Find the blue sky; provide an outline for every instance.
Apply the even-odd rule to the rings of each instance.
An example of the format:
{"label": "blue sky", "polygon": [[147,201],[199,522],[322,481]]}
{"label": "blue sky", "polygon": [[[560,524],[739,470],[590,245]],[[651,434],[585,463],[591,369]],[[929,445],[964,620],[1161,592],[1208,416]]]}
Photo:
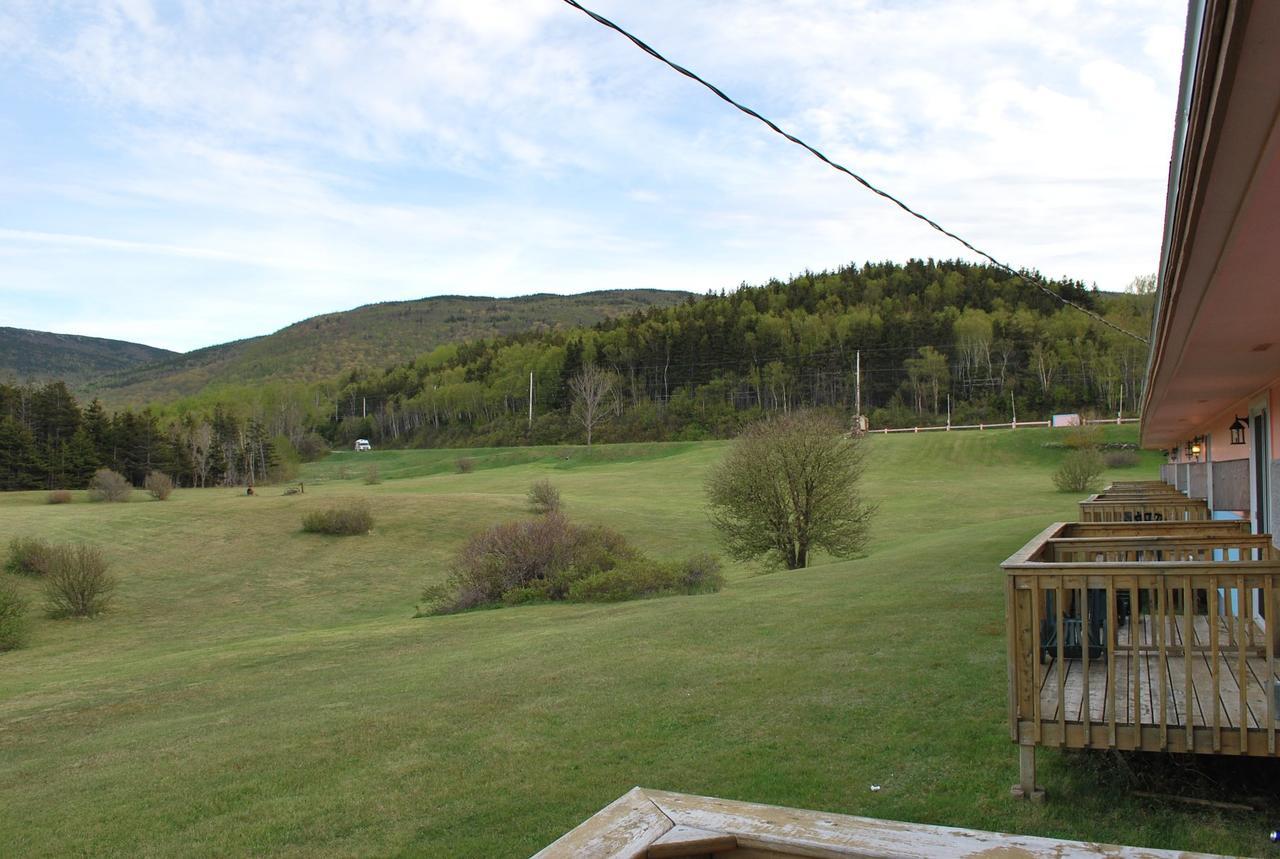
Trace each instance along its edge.
{"label": "blue sky", "polygon": [[[556,0],[343,0],[298,3],[6,0],[0,7],[0,325],[120,338],[183,350],[272,331],[302,318],[371,302],[445,294],[509,295],[637,287],[717,290],[853,261],[963,256],[957,248]],[[593,7],[948,226],[1013,263],[1115,289],[1156,268],[1185,8],[1172,0],[1000,0],[993,2],[830,0],[596,0]]]}

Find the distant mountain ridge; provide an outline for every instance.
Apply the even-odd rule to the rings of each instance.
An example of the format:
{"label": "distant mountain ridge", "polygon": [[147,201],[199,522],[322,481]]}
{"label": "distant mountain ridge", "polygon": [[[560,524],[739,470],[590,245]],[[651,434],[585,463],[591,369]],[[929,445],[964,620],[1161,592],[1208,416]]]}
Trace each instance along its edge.
{"label": "distant mountain ridge", "polygon": [[176,352],[133,342],[78,335],[36,331],[10,327],[0,327],[0,377],[7,376],[18,382],[42,382],[61,379],[74,388],[79,388],[97,378],[176,356]]}
{"label": "distant mountain ridge", "polygon": [[[653,289],[597,291],[573,295],[537,294],[510,298],[437,296],[414,300],[377,303],[308,318],[273,333],[181,353],[107,340],[99,342],[150,351],[145,357],[111,366],[85,367],[73,377],[50,372],[39,378],[63,378],[83,396],[96,396],[113,405],[138,405],[194,395],[209,386],[324,380],[357,368],[381,369],[411,359],[442,344],[471,339],[584,326],[653,306],[666,307],[685,302],[693,293]],[[3,328],[29,336],[26,365],[54,368],[75,364],[71,357],[60,352],[58,338],[95,339]],[[12,370],[23,380],[37,377],[17,371],[17,355],[5,350],[0,338],[0,375]]]}

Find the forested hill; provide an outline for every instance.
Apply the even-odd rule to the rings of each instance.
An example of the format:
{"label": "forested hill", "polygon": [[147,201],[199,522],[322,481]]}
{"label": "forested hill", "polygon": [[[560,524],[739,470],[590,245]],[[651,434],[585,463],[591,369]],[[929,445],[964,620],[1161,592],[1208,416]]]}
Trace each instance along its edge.
{"label": "forested hill", "polygon": [[309,383],[329,379],[354,367],[380,368],[408,360],[443,343],[500,336],[517,332],[553,332],[591,324],[652,306],[667,306],[686,300],[690,293],[652,289],[638,290],[607,290],[567,296],[543,294],[501,299],[485,297],[444,296],[408,301],[378,303],[306,319],[274,333],[181,354],[167,353],[167,359],[99,379],[95,384],[71,386],[114,405],[161,403],[200,392],[207,387],[272,382]]}
{"label": "forested hill", "polygon": [[[259,347],[219,346],[224,376],[246,381],[203,387],[199,394],[147,410],[109,413],[98,404],[83,408],[60,383],[37,388],[0,385],[0,488],[81,485],[98,465],[115,467],[137,482],[151,469],[164,470],[184,485],[247,482],[287,473],[289,463],[364,436],[376,445],[429,446],[580,442],[585,428],[576,418],[572,382],[592,366],[606,375],[596,441],[723,438],[762,415],[808,407],[830,408],[850,417],[855,407],[860,354],[862,405],[874,428],[943,422],[949,405],[955,423],[1007,420],[1014,408],[1024,422],[1061,411],[1135,414],[1148,348],[999,269],[956,262],[912,261],[854,266],[701,298],[665,293],[654,297],[680,304],[651,306],[586,327],[537,325],[537,313],[517,300],[503,303],[483,329],[520,322],[518,333],[439,345],[429,351],[415,351],[415,343],[439,342],[444,335],[411,334],[431,327],[402,305],[379,305],[365,310],[389,321],[381,336],[344,336],[343,321],[322,317],[294,326]],[[1153,295],[1101,293],[1067,281],[1051,289],[1132,332],[1149,331]],[[289,371],[302,378],[361,362],[385,369],[349,369],[322,382],[279,380]],[[315,358],[308,342],[333,344],[339,355]],[[445,318],[435,330],[457,332],[462,321]],[[186,379],[194,385],[204,365],[194,362]],[[534,391],[530,420],[530,375]]]}
{"label": "forested hill", "polygon": [[178,354],[167,350],[130,342],[93,337],[37,331],[0,326],[0,377],[19,382],[39,382],[61,379],[76,388],[102,376],[161,360]]}
{"label": "forested hill", "polygon": [[[601,323],[590,330],[523,335],[447,347],[380,374],[350,374],[336,393],[334,441],[365,435],[377,441],[434,445],[467,442],[512,443],[576,438],[568,382],[586,364],[597,364],[615,374],[613,416],[597,437],[622,440],[725,436],[758,414],[814,406],[853,411],[856,392],[855,362],[861,352],[863,409],[876,427],[943,421],[949,399],[956,422],[1007,419],[1016,405],[1021,419],[1042,418],[1055,410],[1135,413],[1146,361],[1146,343],[1117,333],[1020,279],[989,266],[917,260],[905,264],[879,263],[802,276]],[[1150,327],[1151,295],[1101,293],[1074,282],[1057,282],[1052,290],[1144,337]],[[531,371],[535,378],[534,421],[529,429],[526,398]]]}

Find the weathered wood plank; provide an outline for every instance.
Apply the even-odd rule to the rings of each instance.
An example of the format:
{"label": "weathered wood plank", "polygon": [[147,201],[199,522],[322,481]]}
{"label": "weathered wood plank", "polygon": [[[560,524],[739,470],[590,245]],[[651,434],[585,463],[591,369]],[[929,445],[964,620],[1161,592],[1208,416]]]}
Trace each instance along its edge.
{"label": "weathered wood plank", "polygon": [[654,791],[648,791],[649,797],[675,824],[734,835],[742,849],[766,856],[772,851],[783,856],[827,857],[833,859],[848,857],[903,857],[907,859],[976,859],[980,857],[1005,857],[1023,859],[1179,859],[1209,859],[1201,854],[1086,843],[874,819]]}
{"label": "weathered wood plank", "polygon": [[645,856],[651,844],[674,827],[673,823],[648,796],[645,791],[637,787],[622,796],[580,825],[537,853],[532,859],[576,859],[589,856],[595,859],[640,859]]}
{"label": "weathered wood plank", "polygon": [[698,855],[720,854],[734,850],[739,846],[734,835],[721,832],[716,832],[680,825],[676,825],[650,845],[647,852],[647,859],[676,859]]}

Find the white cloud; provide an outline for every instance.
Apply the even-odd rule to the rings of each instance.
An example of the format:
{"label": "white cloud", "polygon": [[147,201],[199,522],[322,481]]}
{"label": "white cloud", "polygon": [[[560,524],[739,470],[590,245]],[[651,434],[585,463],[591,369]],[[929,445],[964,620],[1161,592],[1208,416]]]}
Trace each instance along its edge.
{"label": "white cloud", "polygon": [[[114,5],[13,3],[0,10],[0,48],[22,46],[0,61],[15,89],[43,87],[54,95],[38,112],[4,111],[11,131],[0,135],[0,162],[23,161],[0,175],[0,302],[19,288],[68,295],[103,282],[132,296],[160,289],[173,296],[146,338],[146,301],[129,309],[137,340],[188,346],[261,332],[304,316],[358,303],[442,292],[508,294],[632,285],[712,289],[855,260],[960,255],[961,250],[556,0],[284,3],[151,4],[122,0]],[[1011,262],[1116,288],[1156,265],[1182,17],[1163,0],[967,4],[750,0],[637,4],[597,0],[606,13],[886,188]],[[66,327],[52,304],[23,301],[19,325]],[[227,312],[225,325],[181,324],[177,307],[196,320]],[[50,144],[35,156],[4,141],[18,138]],[[95,305],[94,324],[109,325],[110,307]]]}

